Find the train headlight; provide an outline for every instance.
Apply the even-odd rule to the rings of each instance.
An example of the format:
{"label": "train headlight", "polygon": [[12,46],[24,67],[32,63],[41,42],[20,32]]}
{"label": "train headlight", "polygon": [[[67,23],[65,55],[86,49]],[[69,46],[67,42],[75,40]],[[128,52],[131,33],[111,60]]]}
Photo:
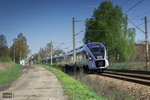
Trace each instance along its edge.
{"label": "train headlight", "polygon": [[89,60],[92,60],[92,57],[88,57]]}

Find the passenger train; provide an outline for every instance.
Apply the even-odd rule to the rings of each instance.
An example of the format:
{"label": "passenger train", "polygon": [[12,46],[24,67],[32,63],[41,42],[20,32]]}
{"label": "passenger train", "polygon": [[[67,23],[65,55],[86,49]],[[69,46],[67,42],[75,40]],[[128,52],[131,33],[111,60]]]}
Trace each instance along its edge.
{"label": "passenger train", "polygon": [[[76,64],[78,66],[83,67],[83,69],[88,70],[102,70],[106,69],[109,65],[107,53],[105,46],[102,43],[98,42],[90,42],[92,43],[88,43],[76,49],[76,61],[77,62],[73,63],[73,50],[66,53],[57,55],[52,57],[53,64],[57,64],[62,63],[66,65]],[[45,64],[45,63],[50,64],[51,59],[49,58],[45,58],[40,61]]]}

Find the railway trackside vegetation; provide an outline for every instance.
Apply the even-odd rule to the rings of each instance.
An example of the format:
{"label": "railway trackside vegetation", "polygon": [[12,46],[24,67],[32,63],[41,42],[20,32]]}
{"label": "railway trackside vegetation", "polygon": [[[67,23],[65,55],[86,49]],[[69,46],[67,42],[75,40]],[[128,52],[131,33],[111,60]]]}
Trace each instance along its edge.
{"label": "railway trackside vegetation", "polygon": [[109,65],[111,66],[107,69],[113,69],[126,70],[144,70],[145,66],[145,65],[144,61],[142,64],[142,62],[140,63],[113,63]]}
{"label": "railway trackside vegetation", "polygon": [[104,98],[97,96],[95,92],[90,89],[90,88],[78,81],[64,73],[60,70],[55,68],[53,68],[49,66],[43,65],[44,68],[48,69],[54,73],[60,81],[63,87],[66,94],[68,95],[69,99],[70,100],[105,100]]}
{"label": "railway trackside vegetation", "polygon": [[20,76],[21,72],[22,67],[21,69],[20,65],[16,64],[14,64],[14,65],[5,70],[1,71],[0,74],[0,85],[1,85],[11,82],[16,79],[16,78]]}

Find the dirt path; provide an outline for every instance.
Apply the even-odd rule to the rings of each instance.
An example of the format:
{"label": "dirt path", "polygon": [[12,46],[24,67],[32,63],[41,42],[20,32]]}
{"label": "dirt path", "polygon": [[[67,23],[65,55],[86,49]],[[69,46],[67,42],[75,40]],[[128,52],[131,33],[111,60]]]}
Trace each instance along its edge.
{"label": "dirt path", "polygon": [[[66,100],[68,99],[63,90],[61,85],[55,75],[51,72],[41,67],[33,66],[35,67],[29,68],[27,70],[27,68],[23,70],[23,75],[20,77],[15,81],[12,84],[9,88],[4,91],[0,91],[0,100]],[[4,93],[5,92],[10,92],[14,93],[14,98],[9,99],[3,98],[2,97],[2,93]]]}

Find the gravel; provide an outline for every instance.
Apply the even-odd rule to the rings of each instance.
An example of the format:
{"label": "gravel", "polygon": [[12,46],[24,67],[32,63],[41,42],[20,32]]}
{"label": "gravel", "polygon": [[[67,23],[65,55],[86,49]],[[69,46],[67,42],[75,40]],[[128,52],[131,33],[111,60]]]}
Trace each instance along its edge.
{"label": "gravel", "polygon": [[131,96],[135,96],[137,98],[141,100],[150,100],[150,87],[148,86],[143,85],[135,83],[130,82],[117,79],[107,77],[98,75],[88,75],[85,77],[91,79],[89,80],[97,81],[108,84],[109,82],[112,86],[113,83],[114,87],[116,87],[118,89],[125,91],[127,91]]}

